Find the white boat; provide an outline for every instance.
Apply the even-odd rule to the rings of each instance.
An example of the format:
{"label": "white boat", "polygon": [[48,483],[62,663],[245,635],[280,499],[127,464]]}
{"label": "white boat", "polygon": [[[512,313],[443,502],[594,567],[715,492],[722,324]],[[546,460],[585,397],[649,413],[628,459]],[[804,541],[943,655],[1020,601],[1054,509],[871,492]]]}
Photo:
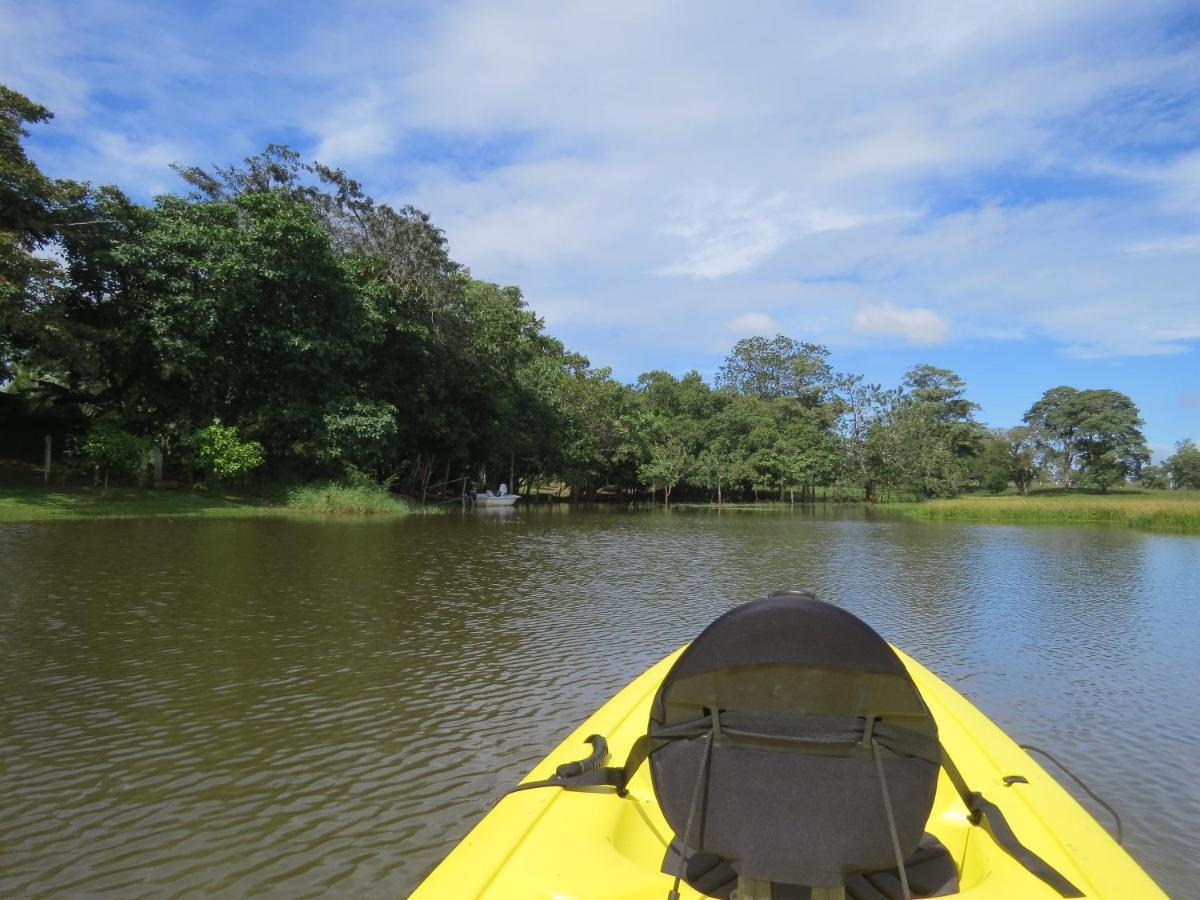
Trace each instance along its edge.
{"label": "white boat", "polygon": [[501,484],[498,492],[494,493],[489,490],[482,493],[474,493],[474,501],[477,506],[496,507],[508,507],[514,505],[519,499],[519,495],[509,493],[506,484]]}

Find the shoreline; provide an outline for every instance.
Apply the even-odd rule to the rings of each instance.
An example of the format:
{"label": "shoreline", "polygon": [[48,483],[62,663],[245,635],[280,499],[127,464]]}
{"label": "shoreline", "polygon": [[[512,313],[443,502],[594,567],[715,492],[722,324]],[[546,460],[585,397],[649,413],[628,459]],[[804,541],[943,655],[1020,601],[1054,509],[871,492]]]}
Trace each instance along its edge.
{"label": "shoreline", "polygon": [[330,490],[323,486],[305,486],[307,491],[300,503],[282,491],[279,495],[124,487],[108,489],[0,485],[0,523],[143,518],[196,518],[315,517],[346,519],[393,519],[431,511],[410,505],[405,499],[391,497],[381,490],[365,492],[360,488]]}
{"label": "shoreline", "polygon": [[[377,489],[331,485],[305,485],[288,492],[278,489],[261,493],[214,492],[123,487],[103,491],[86,487],[55,487],[0,485],[0,523],[128,518],[241,518],[286,516],[334,518],[344,520],[381,519],[445,512],[435,505],[420,506]],[[1200,491],[1145,491],[1133,489],[1102,494],[1057,491],[1027,495],[972,495],[920,502],[887,502],[866,508],[895,513],[914,520],[1027,525],[1104,525],[1178,534],[1200,534]],[[768,500],[759,504],[740,502],[721,505],[679,502],[676,508],[771,512],[793,506]],[[860,501],[849,501],[832,506],[867,506]]]}

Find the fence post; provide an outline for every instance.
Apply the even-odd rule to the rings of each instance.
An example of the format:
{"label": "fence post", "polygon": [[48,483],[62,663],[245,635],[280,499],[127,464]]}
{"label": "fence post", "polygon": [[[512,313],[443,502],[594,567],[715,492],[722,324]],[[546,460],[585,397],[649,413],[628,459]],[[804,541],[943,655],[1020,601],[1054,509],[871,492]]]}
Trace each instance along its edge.
{"label": "fence post", "polygon": [[153,483],[155,488],[161,488],[163,480],[163,454],[161,448],[156,445],[149,450],[150,461],[153,471]]}

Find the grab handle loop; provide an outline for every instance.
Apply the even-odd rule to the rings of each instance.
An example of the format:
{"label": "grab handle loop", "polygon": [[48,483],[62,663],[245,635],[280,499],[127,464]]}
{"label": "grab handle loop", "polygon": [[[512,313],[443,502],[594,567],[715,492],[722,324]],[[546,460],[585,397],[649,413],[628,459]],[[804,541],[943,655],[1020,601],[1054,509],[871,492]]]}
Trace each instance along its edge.
{"label": "grab handle loop", "polygon": [[578,777],[588,772],[596,771],[606,765],[610,757],[606,739],[602,735],[593,734],[584,739],[593,746],[593,752],[586,758],[561,764],[556,768],[556,776],[561,779]]}

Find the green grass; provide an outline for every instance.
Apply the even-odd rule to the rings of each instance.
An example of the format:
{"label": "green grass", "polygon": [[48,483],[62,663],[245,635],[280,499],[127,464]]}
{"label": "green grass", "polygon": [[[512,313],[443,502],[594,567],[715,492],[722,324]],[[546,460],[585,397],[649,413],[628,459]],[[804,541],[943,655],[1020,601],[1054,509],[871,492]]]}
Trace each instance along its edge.
{"label": "green grass", "polygon": [[915,518],[957,521],[1022,523],[1094,523],[1170,532],[1200,534],[1200,492],[1185,491],[1121,489],[1106,494],[1056,490],[1036,492],[1028,496],[1010,495],[975,495],[915,504],[904,504],[901,511]]}
{"label": "green grass", "polygon": [[81,487],[51,488],[0,484],[0,522],[76,519],[165,517],[237,517],[322,514],[353,517],[374,516],[403,516],[413,512],[437,511],[414,507],[379,487],[326,484],[298,487],[284,494],[278,490],[257,494],[179,489],[161,490],[115,487],[106,491]]}
{"label": "green grass", "polygon": [[384,488],[372,485],[346,485],[333,482],[295,487],[287,493],[286,508],[291,511],[298,512],[343,515],[407,515],[411,510],[407,502],[396,498]]}
{"label": "green grass", "polygon": [[88,488],[52,488],[0,485],[0,521],[29,521],[53,519],[259,515],[270,514],[274,507],[269,500],[263,498],[184,490],[155,491],[135,488],[112,488],[107,491]]}

